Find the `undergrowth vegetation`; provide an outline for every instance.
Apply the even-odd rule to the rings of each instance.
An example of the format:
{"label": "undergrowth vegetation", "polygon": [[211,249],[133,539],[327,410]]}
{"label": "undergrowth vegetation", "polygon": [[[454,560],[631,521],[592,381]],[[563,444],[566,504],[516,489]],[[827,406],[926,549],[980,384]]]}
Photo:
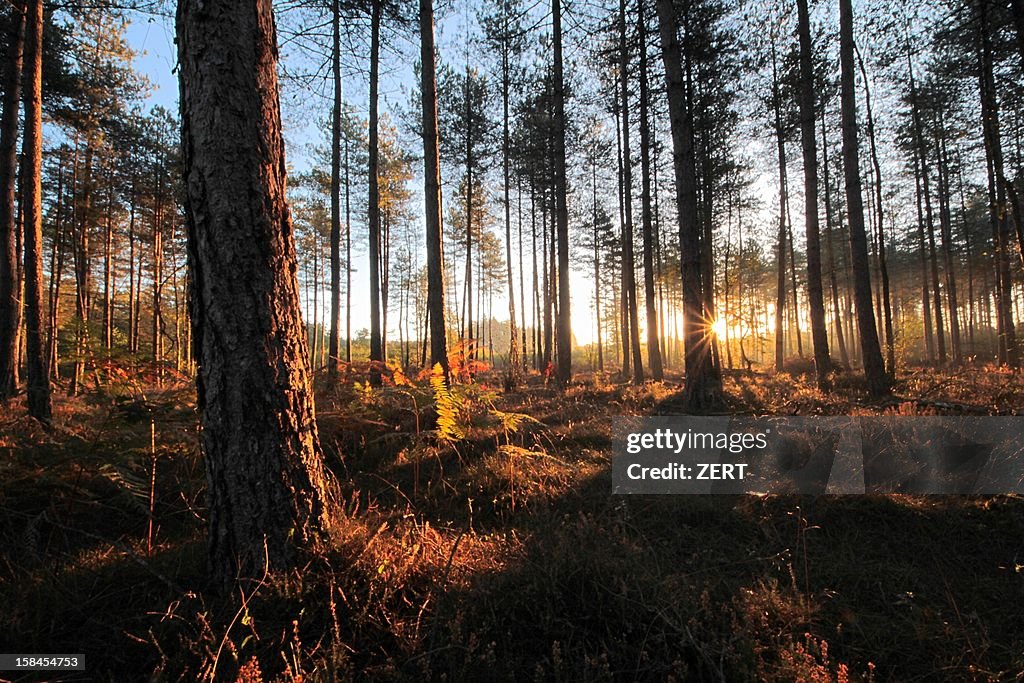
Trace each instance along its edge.
{"label": "undergrowth vegetation", "polygon": [[[54,431],[43,431],[17,409],[0,420],[0,651],[85,652],[89,679],[289,681],[334,680],[788,680],[792,681],[945,680],[1011,680],[1024,669],[1024,627],[1017,602],[1024,593],[1024,506],[1017,497],[612,496],[609,466],[612,416],[677,412],[678,379],[636,388],[596,374],[559,393],[534,374],[518,392],[503,392],[499,373],[478,372],[476,382],[445,385],[437,369],[409,378],[398,367],[383,368],[384,387],[370,387],[365,366],[347,367],[339,388],[316,395],[321,443],[343,489],[343,511],[331,551],[306,567],[241,584],[235,592],[217,593],[205,578],[204,478],[190,385],[168,374],[162,387],[120,384],[113,371],[82,397],[57,399]],[[856,382],[840,377],[838,390],[827,397],[785,374],[735,373],[725,378],[732,411],[750,414],[1007,414],[1023,407],[1021,377],[992,370],[953,376],[913,370],[903,377],[894,400],[873,404]]]}

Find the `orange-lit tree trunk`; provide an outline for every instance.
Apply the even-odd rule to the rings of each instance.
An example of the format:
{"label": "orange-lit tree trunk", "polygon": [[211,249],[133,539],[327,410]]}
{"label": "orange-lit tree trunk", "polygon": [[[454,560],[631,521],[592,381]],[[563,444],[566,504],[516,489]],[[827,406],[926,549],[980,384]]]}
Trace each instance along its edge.
{"label": "orange-lit tree trunk", "polygon": [[27,11],[24,69],[24,95],[25,127],[23,152],[24,270],[27,405],[29,415],[46,424],[50,423],[51,413],[50,387],[43,341],[42,308],[43,272],[42,263],[42,217],[41,194],[42,134],[41,102],[43,11],[42,0],[29,0]]}
{"label": "orange-lit tree trunk", "polygon": [[7,62],[4,66],[3,112],[0,118],[0,401],[13,396],[15,389],[15,377],[17,361],[17,337],[20,303],[18,280],[19,261],[16,237],[17,218],[15,210],[15,199],[17,175],[17,157],[18,117],[26,20],[25,11],[15,3],[14,11],[19,15],[15,18],[12,33],[9,37]]}

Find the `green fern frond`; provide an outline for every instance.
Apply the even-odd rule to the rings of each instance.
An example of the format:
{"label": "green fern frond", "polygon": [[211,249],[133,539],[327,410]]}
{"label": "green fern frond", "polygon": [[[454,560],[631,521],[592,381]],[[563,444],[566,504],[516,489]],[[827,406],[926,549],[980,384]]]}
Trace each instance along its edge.
{"label": "green fern frond", "polygon": [[507,412],[492,408],[491,412],[499,421],[502,430],[508,434],[513,434],[518,432],[524,424],[542,424],[539,420],[529,415],[523,413]]}

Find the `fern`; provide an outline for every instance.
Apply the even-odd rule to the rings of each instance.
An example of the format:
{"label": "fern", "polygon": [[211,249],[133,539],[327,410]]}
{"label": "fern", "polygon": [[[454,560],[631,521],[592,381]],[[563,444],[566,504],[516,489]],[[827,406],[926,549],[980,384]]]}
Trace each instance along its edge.
{"label": "fern", "polygon": [[504,412],[492,407],[491,412],[499,421],[500,425],[506,436],[517,433],[521,429],[524,424],[541,424],[539,420],[529,415],[523,413],[509,412]]}
{"label": "fern", "polygon": [[148,507],[150,482],[147,474],[133,467],[116,465],[107,463],[100,466],[99,471],[102,476],[112,482],[129,495],[129,500],[142,511],[148,513]]}
{"label": "fern", "polygon": [[430,384],[432,388],[438,417],[437,424],[437,435],[439,440],[451,443],[465,438],[465,433],[459,422],[460,401],[451,392],[446,383],[444,373],[440,364],[436,363],[433,367],[430,378]]}

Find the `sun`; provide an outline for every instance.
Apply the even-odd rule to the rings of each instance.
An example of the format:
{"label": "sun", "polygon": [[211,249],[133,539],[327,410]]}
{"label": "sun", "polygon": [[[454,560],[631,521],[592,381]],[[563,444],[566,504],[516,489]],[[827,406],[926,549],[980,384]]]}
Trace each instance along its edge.
{"label": "sun", "polygon": [[716,337],[723,337],[726,333],[726,324],[724,319],[717,319],[712,323],[711,328],[712,331]]}

